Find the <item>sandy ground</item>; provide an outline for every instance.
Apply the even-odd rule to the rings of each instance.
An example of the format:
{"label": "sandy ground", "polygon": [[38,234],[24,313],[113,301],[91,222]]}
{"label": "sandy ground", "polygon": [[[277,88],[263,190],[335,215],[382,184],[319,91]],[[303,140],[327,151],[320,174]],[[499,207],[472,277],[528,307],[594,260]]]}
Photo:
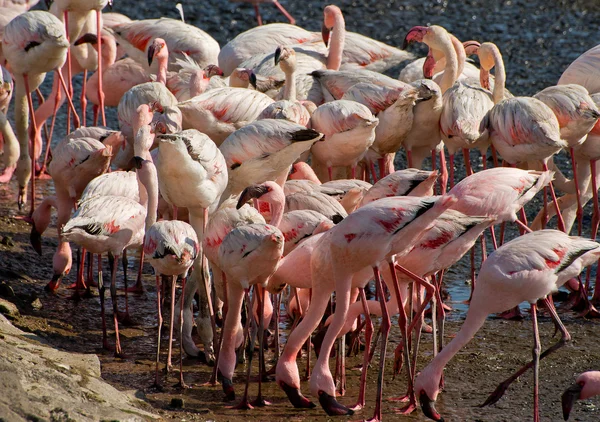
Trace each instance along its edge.
{"label": "sandy ground", "polygon": [[[16,186],[14,182],[0,188],[0,278],[13,288],[17,296],[8,299],[19,305],[22,315],[15,325],[47,338],[51,344],[64,350],[100,354],[104,378],[120,389],[140,389],[159,413],[167,420],[330,420],[320,408],[308,411],[294,409],[274,382],[265,384],[265,395],[273,404],[267,408],[244,412],[227,409],[220,387],[204,386],[212,368],[191,359],[185,359],[186,381],[194,387],[181,393],[174,388],[177,372],[164,377],[166,390],[160,394],[151,390],[156,329],[154,280],[149,266],[145,268],[146,293],[130,297],[130,305],[136,325],[122,329],[122,340],[127,359],[115,359],[110,352],[101,351],[100,307],[98,297],[74,301],[69,299],[71,292],[63,288],[55,295],[45,293],[43,288],[51,276],[51,258],[57,242],[54,228],[49,229],[44,239],[44,254],[39,258],[28,244],[29,225],[15,218],[19,215],[15,205]],[[580,54],[597,43],[600,8],[594,1],[552,2],[519,0],[454,2],[442,1],[338,1],[345,14],[348,28],[399,46],[407,30],[414,25],[442,24],[462,39],[494,40],[503,52],[507,66],[508,88],[516,95],[529,95],[555,82],[566,66]],[[477,408],[498,383],[531,357],[531,320],[527,315],[522,323],[490,319],[472,342],[451,361],[446,370],[446,388],[439,398],[438,410],[449,420],[488,421],[532,420],[532,377],[530,372],[512,386],[500,402],[488,408]],[[542,420],[561,420],[560,395],[579,372],[600,367],[597,321],[578,318],[570,310],[558,311],[573,337],[573,343],[542,362],[540,396]],[[219,0],[211,3],[183,1],[186,19],[211,33],[222,44],[255,24],[252,8],[247,5]],[[466,307],[460,302],[469,296],[465,281],[466,267],[463,262],[447,279],[452,297],[450,304],[457,310],[449,314],[446,342],[460,328]],[[178,17],[173,2],[120,0],[113,10],[138,18],[166,16]],[[311,0],[304,2],[282,2],[302,26],[319,31],[323,2]],[[401,405],[386,399],[405,393],[406,379],[404,374],[394,380],[387,376],[384,391],[384,417],[388,420],[425,420],[420,411],[406,418],[395,415],[394,409]],[[370,417],[373,411],[378,353],[369,371],[367,409],[348,419],[357,420]],[[571,420],[596,421],[600,419],[599,400],[576,405]],[[348,369],[348,393],[340,400],[347,405],[356,401],[359,370]],[[542,313],[540,328],[544,348],[555,341],[552,322]],[[424,334],[419,366],[423,367],[432,357],[431,335]],[[283,17],[272,5],[261,6],[265,22],[282,21]],[[391,332],[386,373],[390,375],[392,351],[400,339],[395,326]],[[244,368],[239,366],[234,380],[238,396],[242,391]],[[169,405],[172,397],[184,397],[184,410],[171,409]],[[53,192],[51,183],[41,182],[37,197]],[[348,359],[348,368],[356,367],[361,357]],[[37,297],[43,308],[35,309],[30,305]],[[64,120],[59,119],[58,133],[64,133]],[[539,209],[537,202],[530,206],[529,215]],[[306,358],[305,354],[298,362],[301,368],[305,367]],[[589,208],[583,227],[589,229]],[[73,272],[63,286],[74,280],[75,264]],[[107,115],[116,127],[115,113]],[[253,383],[250,393],[255,394],[257,385]],[[303,391],[308,395],[308,386],[303,382]],[[125,303],[120,295],[120,308]],[[130,270],[136,269],[132,259]]]}

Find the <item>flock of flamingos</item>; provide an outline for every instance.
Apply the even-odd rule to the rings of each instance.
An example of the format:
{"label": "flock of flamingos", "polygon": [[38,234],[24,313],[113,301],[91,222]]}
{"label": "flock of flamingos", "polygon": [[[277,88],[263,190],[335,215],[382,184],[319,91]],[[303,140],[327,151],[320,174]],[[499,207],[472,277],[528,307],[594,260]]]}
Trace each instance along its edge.
{"label": "flock of flamingos", "polygon": [[[404,41],[427,44],[428,57],[417,59],[410,53],[345,29],[343,13],[335,4],[324,7],[322,33],[313,33],[291,23],[259,26],[240,34],[222,47],[207,33],[181,20],[163,18],[132,21],[118,13],[101,13],[109,0],[53,0],[48,11],[27,11],[34,1],[4,0],[0,15],[2,30],[0,104],[4,168],[0,181],[18,180],[18,208],[30,207],[31,243],[41,254],[41,236],[50,224],[52,207],[56,209],[59,244],[53,256],[54,275],[46,288],[54,292],[72,266],[72,244],[87,251],[87,275],[83,261],[77,270],[76,294],[98,283],[102,312],[103,346],[108,348],[102,256],[110,258],[115,353],[120,356],[119,319],[128,317],[118,312],[116,282],[119,258],[141,254],[137,283],[125,291],[140,290],[143,259],[151,264],[156,274],[158,326],[155,384],[160,385],[159,371],[163,283],[171,286],[169,367],[174,321],[179,321],[180,348],[193,357],[204,353],[229,400],[236,398],[232,380],[240,348],[249,341],[263,341],[265,330],[283,307],[294,320],[293,328],[281,350],[277,323],[275,329],[276,382],[297,409],[316,405],[301,393],[297,358],[305,343],[320,349],[310,377],[310,394],[329,415],[348,415],[365,406],[366,373],[376,345],[381,347],[374,420],[381,420],[382,389],[390,316],[397,314],[402,340],[394,355],[394,370],[408,372],[405,414],[420,408],[431,420],[444,420],[435,408],[445,365],[476,333],[491,312],[516,317],[521,302],[530,303],[534,337],[533,359],[492,392],[485,405],[497,402],[511,383],[530,368],[534,372],[533,415],[539,421],[538,372],[540,361],[571,340],[554,307],[552,293],[565,284],[573,293],[574,301],[588,315],[595,315],[600,289],[590,293],[590,269],[582,282],[579,274],[600,259],[600,243],[568,234],[572,229],[581,235],[583,206],[593,199],[592,237],[596,237],[599,215],[596,159],[600,158],[600,45],[584,53],[565,70],[558,83],[530,97],[514,97],[505,88],[505,68],[500,50],[492,42],[460,41],[440,26],[410,28]],[[470,250],[480,240],[483,263],[473,279],[468,315],[458,334],[444,346],[441,293],[444,272]],[[344,380],[344,342],[339,340],[346,333],[364,343],[364,360],[358,402],[351,409],[336,401],[336,383],[328,362],[338,341],[337,385]],[[563,394],[563,412],[566,420],[575,401],[600,393],[600,372],[585,372]],[[547,308],[562,339],[542,353],[537,324],[537,306]],[[434,359],[417,373],[416,349],[423,328],[434,330]],[[56,113],[66,101],[68,134],[50,147]],[[35,204],[35,180],[52,177],[56,193]],[[538,194],[544,204],[534,222],[528,223],[523,207]],[[74,105],[72,77],[84,72],[80,114]],[[552,157],[563,150],[571,156],[572,171],[563,176]],[[454,181],[454,156],[461,151],[468,177]],[[52,93],[44,99],[38,89],[48,71],[55,75]],[[410,168],[395,170],[393,156],[404,147]],[[258,398],[250,404],[247,387],[238,408],[266,405],[260,389]],[[472,172],[470,149],[481,151],[483,171]],[[516,224],[522,235],[510,241],[504,237],[505,224]],[[14,89],[15,133],[5,117]],[[118,107],[118,122],[106,122],[105,107]],[[381,72],[406,63],[397,80]],[[367,300],[364,289],[373,280],[376,290],[375,300]],[[432,327],[423,324],[425,307],[432,308]],[[178,311],[174,316],[177,279],[182,285]],[[199,350],[191,335],[194,324],[204,347]],[[375,344],[372,314],[381,318]],[[265,371],[264,348],[259,347],[259,371]],[[95,112],[93,122],[85,122],[88,102]],[[215,322],[219,311],[225,316],[220,335]],[[425,158],[431,157],[433,171],[420,169]],[[198,291],[198,316],[194,322],[193,302]],[[555,214],[557,230],[544,228]],[[466,59],[478,55],[480,69]],[[248,310],[243,327],[241,313],[244,303]],[[486,257],[486,243],[495,249]],[[185,385],[180,363],[179,380]]]}

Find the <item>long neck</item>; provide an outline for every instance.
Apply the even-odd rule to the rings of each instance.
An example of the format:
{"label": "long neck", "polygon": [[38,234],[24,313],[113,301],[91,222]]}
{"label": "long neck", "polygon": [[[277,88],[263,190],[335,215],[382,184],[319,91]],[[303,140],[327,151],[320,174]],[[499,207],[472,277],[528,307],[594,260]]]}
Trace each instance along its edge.
{"label": "long neck", "polygon": [[280,225],[282,219],[284,208],[284,204],[285,198],[282,203],[282,201],[274,201],[270,203],[271,207],[271,219],[270,224],[277,227]]}
{"label": "long neck", "polygon": [[451,87],[457,79],[458,75],[458,58],[450,37],[443,37],[443,39],[439,40],[439,48],[443,53],[446,59],[446,65],[444,71],[443,76],[440,82],[440,86],[442,93],[443,93]]}
{"label": "long neck", "polygon": [[336,14],[334,28],[329,49],[329,53],[327,59],[327,69],[334,70],[339,70],[341,65],[344,46],[345,40],[345,22],[342,14]]}
{"label": "long neck", "polygon": [[157,220],[158,200],[159,195],[158,184],[158,178],[156,168],[152,161],[144,161],[141,168],[137,170],[137,175],[140,181],[146,189],[148,197],[146,221],[146,229],[152,226]]}
{"label": "long neck", "polygon": [[451,40],[455,51],[457,56],[457,61],[458,65],[457,70],[457,78],[462,74],[466,61],[466,53],[463,45],[455,36],[451,35]]}
{"label": "long neck", "polygon": [[190,99],[201,94],[205,91],[209,83],[209,79],[204,77],[204,73],[202,70],[198,70],[193,72],[190,78],[190,83],[189,87],[190,93]]}
{"label": "long neck", "polygon": [[494,74],[495,79],[494,84],[493,97],[494,105],[504,99],[506,78],[505,69],[502,56],[498,49],[494,48],[493,50],[494,64],[495,69]]}
{"label": "long neck", "polygon": [[291,66],[293,67],[285,72],[285,83],[283,97],[284,100],[295,101],[297,100],[296,85],[296,70],[295,66]]}
{"label": "long neck", "polygon": [[443,369],[447,364],[474,336],[483,325],[488,314],[483,310],[478,311],[478,309],[470,308],[464,323],[459,331],[449,344],[443,348],[441,352],[432,360],[428,366],[430,368],[441,377]]}
{"label": "long neck", "polygon": [[105,39],[103,39],[102,48],[103,57],[102,68],[102,73],[105,73],[108,67],[115,63],[117,56],[117,47],[115,39],[112,37],[108,37]]}
{"label": "long neck", "polygon": [[168,63],[168,54],[166,50],[166,46],[162,48],[165,50],[165,54],[159,54],[157,58],[158,62],[157,82],[161,83],[166,86],[167,73]]}

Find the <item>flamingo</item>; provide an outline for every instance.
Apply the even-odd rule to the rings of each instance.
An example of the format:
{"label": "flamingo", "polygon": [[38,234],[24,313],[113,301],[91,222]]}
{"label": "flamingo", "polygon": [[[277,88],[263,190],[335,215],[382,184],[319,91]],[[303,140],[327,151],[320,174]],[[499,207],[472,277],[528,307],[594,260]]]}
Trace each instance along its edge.
{"label": "flamingo", "polygon": [[[20,208],[26,203],[26,190],[34,163],[36,154],[34,142],[30,160],[28,140],[28,118],[31,113],[33,133],[37,131],[36,121],[33,117],[33,106],[30,93],[40,85],[48,71],[60,69],[65,62],[69,44],[66,38],[64,27],[60,21],[48,12],[38,11],[32,11],[21,14],[11,21],[5,28],[2,40],[2,51],[4,56],[9,64],[9,69],[14,76],[16,87],[16,99],[15,114],[16,132],[20,148],[20,154],[16,170],[19,187],[18,198],[17,202]],[[35,184],[32,180],[31,214],[35,207]],[[57,74],[66,92],[65,84],[61,74]]]}
{"label": "flamingo", "polygon": [[377,181],[369,190],[365,192],[361,201],[361,206],[379,199],[392,196],[431,196],[433,193],[433,187],[438,176],[437,170],[431,172],[410,168],[403,170],[399,170]]}
{"label": "flamingo", "polygon": [[[155,37],[164,39],[170,50],[168,70],[175,71],[180,69],[177,59],[185,60],[184,53],[191,57],[201,68],[217,63],[220,49],[218,43],[210,35],[198,28],[175,19],[163,18],[141,20],[120,24],[113,27],[118,43],[124,47],[129,57],[135,60],[143,66],[149,66],[147,51]],[[156,66],[152,69],[156,74]]]}
{"label": "flamingo", "polygon": [[275,5],[285,16],[289,20],[291,25],[295,25],[295,20],[279,2],[278,0],[230,0],[230,1],[251,3],[253,5],[255,12],[258,25],[261,26],[262,24],[262,18],[260,14],[259,8],[259,4],[266,3],[271,3]]}
{"label": "flamingo", "polygon": [[597,70],[600,63],[600,45],[593,47],[582,54],[568,66],[561,76],[557,84],[559,85],[572,84],[577,84],[583,86],[590,94],[594,94],[600,92],[600,83],[597,77]]}
{"label": "flamingo", "polygon": [[[374,272],[380,296],[382,312],[384,316],[382,332],[384,340],[381,351],[381,361],[375,419],[381,419],[382,366],[385,360],[386,338],[390,323],[381,286],[378,268],[381,262],[390,259],[393,255],[406,252],[410,244],[418,239],[422,233],[441,213],[455,202],[456,198],[448,196],[443,198],[428,199],[409,197],[391,197],[372,202],[358,209],[330,230],[306,241],[291,254],[299,255],[307,251],[312,273],[304,283],[312,278],[313,298],[305,317],[291,334],[277,365],[277,381],[295,407],[310,407],[315,406],[301,394],[298,371],[295,358],[302,345],[317,325],[328,303],[330,294],[335,290],[337,301],[333,320],[326,334],[310,383],[311,393],[318,398],[322,406],[329,415],[341,415],[352,414],[351,410],[335,401],[335,388],[327,363],[334,341],[343,325],[349,305],[351,287],[363,287],[370,279],[370,270]],[[312,243],[314,249],[311,253],[307,247]],[[297,265],[302,265],[301,261],[296,261]]]}
{"label": "flamingo", "polygon": [[341,204],[341,203],[331,197],[320,192],[313,191],[308,193],[300,192],[285,196],[285,207],[286,211],[303,210],[313,210],[323,215],[332,221],[337,223],[349,215],[348,214]]}
{"label": "flamingo", "polygon": [[585,400],[600,394],[600,371],[589,371],[578,375],[575,383],[565,390],[561,398],[562,400],[562,405],[564,420],[567,421],[573,406],[576,400]]}
{"label": "flamingo", "polygon": [[[422,410],[427,417],[439,421],[444,420],[435,409],[434,403],[439,393],[443,368],[461,348],[467,344],[481,327],[490,313],[498,313],[512,308],[524,301],[530,302],[534,337],[533,360],[527,364],[499,386],[483,405],[488,405],[497,402],[511,383],[529,368],[534,367],[534,421],[539,422],[538,387],[539,361],[570,341],[571,337],[557,315],[550,295],[571,278],[576,276],[588,265],[597,260],[600,255],[600,244],[590,240],[578,237],[571,237],[560,231],[554,230],[541,230],[523,235],[501,246],[488,257],[482,265],[465,322],[456,336],[421,372],[415,382],[415,391],[419,398]],[[559,341],[541,354],[537,318],[537,302],[542,299],[562,336]]]}
{"label": "flamingo", "polygon": [[[193,129],[189,129],[175,134],[165,134],[158,136],[158,166],[159,184],[161,195],[168,203],[177,208],[186,207],[189,212],[189,220],[197,235],[199,240],[202,241],[208,219],[209,209],[215,209],[219,200],[225,189],[227,183],[228,173],[224,157],[213,141],[208,136]],[[193,266],[199,270],[193,272],[190,281],[197,286],[201,299],[200,311],[197,322],[204,346],[204,350],[207,362],[213,359],[213,347],[214,317],[210,300],[210,293],[204,261],[204,254],[201,250]],[[208,329],[207,308],[213,330]],[[188,291],[193,298],[194,293],[193,289]],[[191,298],[187,297],[188,303],[191,304]],[[188,180],[183,185],[180,180]]]}
{"label": "flamingo", "polygon": [[332,168],[350,166],[352,170],[352,178],[355,178],[356,166],[374,142],[379,121],[366,106],[356,102],[347,100],[338,100],[320,105],[312,114],[311,121],[312,128],[324,134],[324,142],[315,143],[311,149],[313,159],[325,164],[328,170],[329,180],[333,180]]}

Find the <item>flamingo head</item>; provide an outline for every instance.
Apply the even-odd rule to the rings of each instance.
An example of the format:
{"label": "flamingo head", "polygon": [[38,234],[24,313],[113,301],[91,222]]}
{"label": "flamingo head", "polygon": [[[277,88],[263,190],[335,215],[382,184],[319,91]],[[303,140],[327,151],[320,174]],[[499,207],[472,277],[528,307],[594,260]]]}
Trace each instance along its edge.
{"label": "flamingo head", "polygon": [[479,53],[479,49],[481,45],[478,41],[472,40],[467,41],[463,42],[463,46],[465,50],[465,54],[468,56],[474,55],[478,55]]}
{"label": "flamingo head", "polygon": [[148,48],[147,54],[148,60],[148,66],[152,65],[153,60],[155,57],[159,58],[168,57],[167,45],[164,39],[160,38],[155,38]]}
{"label": "flamingo head", "polygon": [[567,421],[573,406],[577,400],[584,400],[593,396],[600,394],[600,371],[589,371],[579,375],[576,380],[576,383],[572,385],[564,391],[561,398],[562,402],[563,416],[565,421]]}
{"label": "flamingo head", "polygon": [[410,43],[415,42],[423,42],[425,35],[429,32],[429,27],[421,26],[415,26],[409,30],[405,37],[402,49],[406,49]]}
{"label": "flamingo head", "polygon": [[63,277],[69,274],[72,266],[72,255],[69,243],[67,242],[61,242],[53,258],[53,276],[50,282],[46,285],[45,290],[53,292],[57,290]]}
{"label": "flamingo head", "polygon": [[92,33],[86,33],[77,39],[74,43],[75,47],[85,43],[96,45],[98,41],[97,35]]}
{"label": "flamingo head", "polygon": [[247,202],[251,199],[258,199],[270,203],[280,202],[278,203],[285,203],[285,195],[282,188],[276,183],[272,181],[268,181],[262,184],[252,185],[244,189],[236,206],[238,210]]}
{"label": "flamingo head", "polygon": [[274,55],[275,65],[280,64],[279,65],[284,72],[291,71],[295,70],[296,66],[296,55],[295,51],[291,48],[283,46],[279,46],[276,50]]}
{"label": "flamingo head", "polygon": [[324,18],[322,28],[322,38],[325,46],[328,46],[331,31],[335,26],[337,21],[343,16],[340,8],[334,5],[329,5],[324,8]]}
{"label": "flamingo head", "polygon": [[224,76],[224,72],[223,71],[219,66],[212,64],[210,64],[203,69],[205,73],[208,77],[209,78],[213,76]]}

